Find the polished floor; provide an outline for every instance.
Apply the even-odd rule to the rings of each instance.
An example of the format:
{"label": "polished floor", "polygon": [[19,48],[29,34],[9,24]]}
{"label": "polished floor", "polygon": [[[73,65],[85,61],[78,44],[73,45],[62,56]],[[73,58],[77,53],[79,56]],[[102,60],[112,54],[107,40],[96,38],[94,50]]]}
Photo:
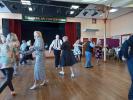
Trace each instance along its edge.
{"label": "polished floor", "polygon": [[108,61],[107,63],[103,63],[99,66],[95,66],[95,61],[93,61],[94,67],[91,69],[87,69],[83,67],[84,65],[84,60],[83,58],[82,63],[77,64],[73,67],[75,72],[76,77],[72,79],[70,76],[70,72],[69,69],[64,70],[66,71],[66,72],[64,77],[59,75],[58,73],[61,69],[55,69],[53,63],[54,65],[54,63],[53,59],[46,59],[46,73],[49,80],[49,82],[47,86],[41,86],[35,90],[29,90],[29,89],[32,84],[33,80],[33,65],[20,66],[19,71],[19,75],[14,77],[14,80],[13,80],[16,92],[17,92],[17,96],[13,97],[11,96],[8,88],[4,90],[4,91],[0,96],[0,100],[127,100],[128,90],[130,86],[130,79],[126,65],[118,62],[116,61]]}

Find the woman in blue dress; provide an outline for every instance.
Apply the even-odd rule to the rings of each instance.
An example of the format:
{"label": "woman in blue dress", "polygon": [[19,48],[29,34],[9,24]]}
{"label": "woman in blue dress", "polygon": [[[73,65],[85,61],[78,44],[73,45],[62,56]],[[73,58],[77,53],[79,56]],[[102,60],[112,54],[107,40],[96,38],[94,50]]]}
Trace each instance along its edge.
{"label": "woman in blue dress", "polygon": [[44,63],[44,44],[41,32],[39,31],[35,31],[34,34],[34,38],[35,40],[34,45],[32,49],[33,52],[34,50],[35,55],[35,59],[34,74],[34,83],[32,87],[30,88],[31,90],[35,89],[38,85],[37,86],[37,81],[44,81],[40,84],[41,86],[46,84],[48,81],[49,80],[46,80],[45,66]]}

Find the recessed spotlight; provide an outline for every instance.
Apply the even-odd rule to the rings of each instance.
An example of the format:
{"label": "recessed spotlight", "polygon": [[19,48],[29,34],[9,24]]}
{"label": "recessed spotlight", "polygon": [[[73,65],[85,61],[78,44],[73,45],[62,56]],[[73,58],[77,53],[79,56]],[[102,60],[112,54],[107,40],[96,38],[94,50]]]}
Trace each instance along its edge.
{"label": "recessed spotlight", "polygon": [[5,6],[1,3],[0,2],[0,7],[3,8]]}
{"label": "recessed spotlight", "polygon": [[74,14],[74,11],[70,11],[70,14]]}
{"label": "recessed spotlight", "polygon": [[71,9],[78,9],[80,7],[77,5],[73,5],[72,4]]}
{"label": "recessed spotlight", "polygon": [[30,10],[28,11],[33,11],[32,7],[27,8]]}
{"label": "recessed spotlight", "polygon": [[115,8],[111,9],[110,8],[109,12],[115,12],[119,10],[117,9],[113,9]]}
{"label": "recessed spotlight", "polygon": [[94,16],[98,14],[98,12],[96,11],[90,16]]}
{"label": "recessed spotlight", "polygon": [[86,11],[84,11],[83,14],[83,16],[86,16],[88,12]]}

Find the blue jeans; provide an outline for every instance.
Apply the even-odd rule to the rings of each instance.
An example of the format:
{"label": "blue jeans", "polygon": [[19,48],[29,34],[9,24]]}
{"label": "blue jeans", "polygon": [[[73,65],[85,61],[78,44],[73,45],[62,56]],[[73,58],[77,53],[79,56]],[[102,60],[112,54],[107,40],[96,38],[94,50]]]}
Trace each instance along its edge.
{"label": "blue jeans", "polygon": [[128,96],[128,100],[133,100],[133,57],[127,60],[128,69],[131,77],[131,83],[132,81],[131,85]]}
{"label": "blue jeans", "polygon": [[85,55],[86,59],[85,67],[91,67],[92,66],[91,63],[92,53],[88,51],[85,51]]}

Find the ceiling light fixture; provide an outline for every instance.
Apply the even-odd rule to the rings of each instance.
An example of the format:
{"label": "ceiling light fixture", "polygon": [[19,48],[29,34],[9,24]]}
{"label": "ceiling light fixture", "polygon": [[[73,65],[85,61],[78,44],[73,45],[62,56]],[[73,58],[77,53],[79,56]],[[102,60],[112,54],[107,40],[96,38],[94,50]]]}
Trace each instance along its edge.
{"label": "ceiling light fixture", "polygon": [[119,10],[117,9],[113,9],[115,8],[111,9],[110,8],[109,12],[115,12]]}
{"label": "ceiling light fixture", "polygon": [[86,16],[88,13],[89,12],[85,9],[83,13],[83,16]]}
{"label": "ceiling light fixture", "polygon": [[88,12],[86,11],[82,13],[84,14],[82,15],[86,16]]}
{"label": "ceiling light fixture", "polygon": [[94,16],[98,14],[98,12],[96,11],[90,16]]}
{"label": "ceiling light fixture", "polygon": [[74,11],[70,11],[71,16],[73,13],[74,15]]}
{"label": "ceiling light fixture", "polygon": [[21,3],[24,5],[31,5],[31,1],[27,0],[21,0]]}
{"label": "ceiling light fixture", "polygon": [[71,9],[78,9],[80,7],[77,5],[73,5],[72,4]]}
{"label": "ceiling light fixture", "polygon": [[1,2],[0,4],[0,7],[3,8],[4,8],[4,6]]}
{"label": "ceiling light fixture", "polygon": [[30,10],[28,11],[33,11],[32,7],[27,8]]}

